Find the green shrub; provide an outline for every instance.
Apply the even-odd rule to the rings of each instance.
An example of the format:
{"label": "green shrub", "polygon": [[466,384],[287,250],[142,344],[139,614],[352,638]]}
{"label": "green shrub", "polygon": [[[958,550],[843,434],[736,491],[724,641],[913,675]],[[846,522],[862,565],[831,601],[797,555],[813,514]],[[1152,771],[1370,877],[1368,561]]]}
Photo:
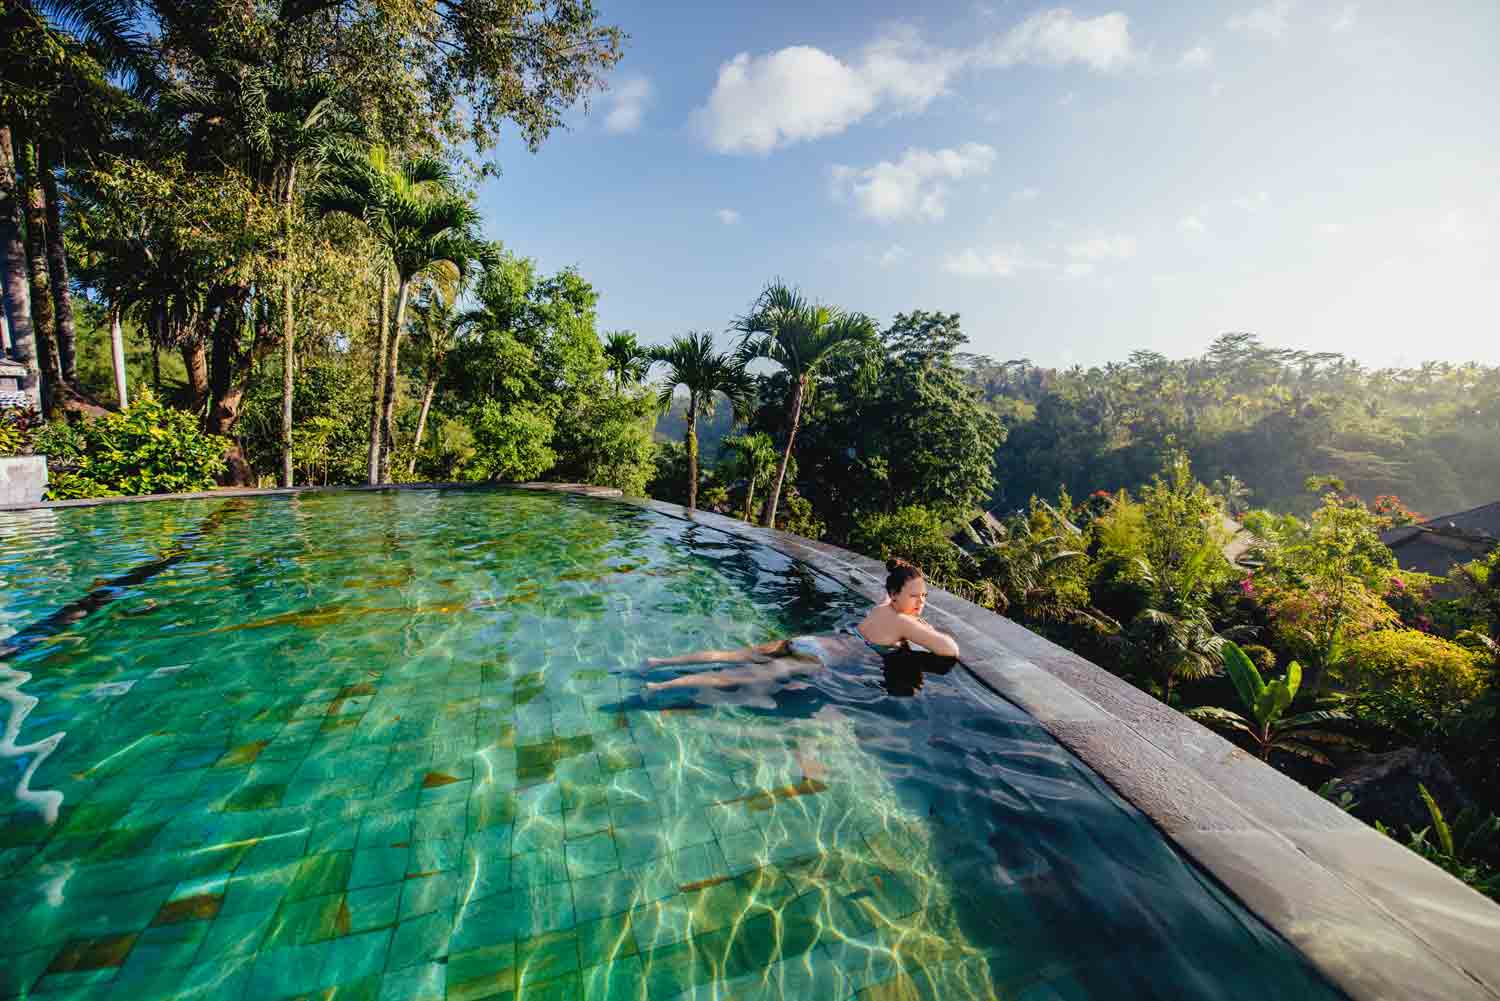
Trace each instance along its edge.
{"label": "green shrub", "polygon": [[1378,630],[1350,640],[1343,650],[1337,673],[1351,690],[1358,715],[1421,743],[1430,743],[1447,735],[1463,712],[1483,690],[1484,676],[1477,654],[1455,643],[1417,630]]}
{"label": "green shrub", "polygon": [[1240,648],[1243,652],[1263,674],[1275,672],[1277,664],[1277,658],[1275,653],[1267,647],[1256,644],[1244,644]]}
{"label": "green shrub", "polygon": [[866,515],[857,522],[850,541],[858,551],[882,560],[898,557],[916,564],[937,584],[959,577],[961,551],[951,541],[939,516],[930,510],[916,506],[906,506],[891,514],[879,513]]}
{"label": "green shrub", "polygon": [[33,452],[49,456],[49,499],[61,499],[201,491],[215,486],[215,476],[226,468],[224,454],[231,444],[227,439],[203,432],[195,415],[164,406],[148,392],[140,394],[127,410],[71,424],[55,420],[39,430],[33,439]]}
{"label": "green shrub", "polygon": [[30,454],[33,437],[42,425],[41,418],[35,411],[28,408],[0,408],[0,457],[11,457]]}
{"label": "green shrub", "polygon": [[556,454],[550,446],[554,431],[554,422],[537,408],[524,404],[505,406],[492,401],[485,404],[473,426],[475,456],[469,471],[472,478],[508,482],[523,482],[535,479],[555,464]]}

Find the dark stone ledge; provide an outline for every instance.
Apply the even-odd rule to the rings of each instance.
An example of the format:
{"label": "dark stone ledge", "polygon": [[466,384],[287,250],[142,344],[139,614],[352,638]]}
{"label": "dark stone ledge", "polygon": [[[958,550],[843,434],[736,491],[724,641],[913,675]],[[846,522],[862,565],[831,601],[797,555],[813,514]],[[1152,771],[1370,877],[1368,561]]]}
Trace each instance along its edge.
{"label": "dark stone ledge", "polygon": [[[933,621],[956,636],[964,652],[963,664],[976,678],[1020,707],[1157,825],[1168,839],[1307,957],[1320,972],[1355,1001],[1500,1001],[1500,906],[1218,736],[1108,672],[1000,616],[934,587],[929,605]],[[775,548],[875,601],[883,595],[884,566],[876,561],[829,545],[726,517],[656,501],[619,497],[619,491],[562,484],[525,484],[526,488],[580,493],[636,506]],[[485,488],[474,484],[403,484],[394,486],[217,491],[170,496],[174,499],[214,499],[309,492]],[[1,510],[69,507],[163,499],[135,497],[29,505]]]}

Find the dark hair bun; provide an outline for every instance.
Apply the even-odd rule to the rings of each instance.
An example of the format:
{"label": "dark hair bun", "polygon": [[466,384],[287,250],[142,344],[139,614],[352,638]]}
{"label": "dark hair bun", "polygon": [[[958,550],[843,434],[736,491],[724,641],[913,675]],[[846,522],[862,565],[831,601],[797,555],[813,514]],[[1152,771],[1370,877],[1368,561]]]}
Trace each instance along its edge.
{"label": "dark hair bun", "polygon": [[898,594],[905,586],[908,581],[915,578],[920,578],[924,576],[922,570],[910,562],[897,558],[887,560],[886,566],[888,573],[886,584],[887,592],[892,595]]}

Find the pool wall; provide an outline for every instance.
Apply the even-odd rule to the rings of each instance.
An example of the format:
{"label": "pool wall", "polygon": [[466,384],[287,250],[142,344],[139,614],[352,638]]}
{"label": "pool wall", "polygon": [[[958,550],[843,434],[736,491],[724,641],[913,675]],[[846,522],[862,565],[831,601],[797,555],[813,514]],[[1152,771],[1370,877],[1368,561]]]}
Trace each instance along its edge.
{"label": "pool wall", "polygon": [[[1162,833],[1307,957],[1314,967],[1355,1001],[1449,1001],[1500,998],[1500,907],[1407,849],[1210,731],[1115,676],[1009,620],[937,588],[930,591],[929,614],[940,627],[954,634],[964,650],[963,664],[977,677],[1023,709],[1154,822]],[[846,550],[721,516],[654,501],[621,498],[616,490],[531,483],[530,489],[564,490],[638,506],[775,548],[874,600],[883,595],[884,566]],[[225,490],[173,498],[275,495],[301,490]],[[140,501],[158,498],[115,498],[7,507],[65,507]],[[394,490],[474,485],[412,484]]]}

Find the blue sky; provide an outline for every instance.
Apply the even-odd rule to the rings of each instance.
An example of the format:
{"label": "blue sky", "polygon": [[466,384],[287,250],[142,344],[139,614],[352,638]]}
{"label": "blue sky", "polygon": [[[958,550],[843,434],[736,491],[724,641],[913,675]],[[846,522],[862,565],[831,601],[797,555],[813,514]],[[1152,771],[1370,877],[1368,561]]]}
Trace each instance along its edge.
{"label": "blue sky", "polygon": [[1493,101],[1500,88],[1500,3],[1245,2],[1054,8],[998,2],[909,5],[603,3],[603,15],[632,35],[610,87],[533,156],[512,141],[497,152],[503,174],[479,192],[490,234],[549,270],[574,263],[599,291],[601,328],[633,330],[652,343],[693,328],[720,331],[777,275],[817,298],[878,317],[916,308],[960,312],[974,351],[1050,365],[1095,364],[1147,347],[1177,357],[1200,352],[1221,331],[1252,330],[1274,345],[1345,352],[1373,365],[1438,360],[1500,362],[1500,118]]}

